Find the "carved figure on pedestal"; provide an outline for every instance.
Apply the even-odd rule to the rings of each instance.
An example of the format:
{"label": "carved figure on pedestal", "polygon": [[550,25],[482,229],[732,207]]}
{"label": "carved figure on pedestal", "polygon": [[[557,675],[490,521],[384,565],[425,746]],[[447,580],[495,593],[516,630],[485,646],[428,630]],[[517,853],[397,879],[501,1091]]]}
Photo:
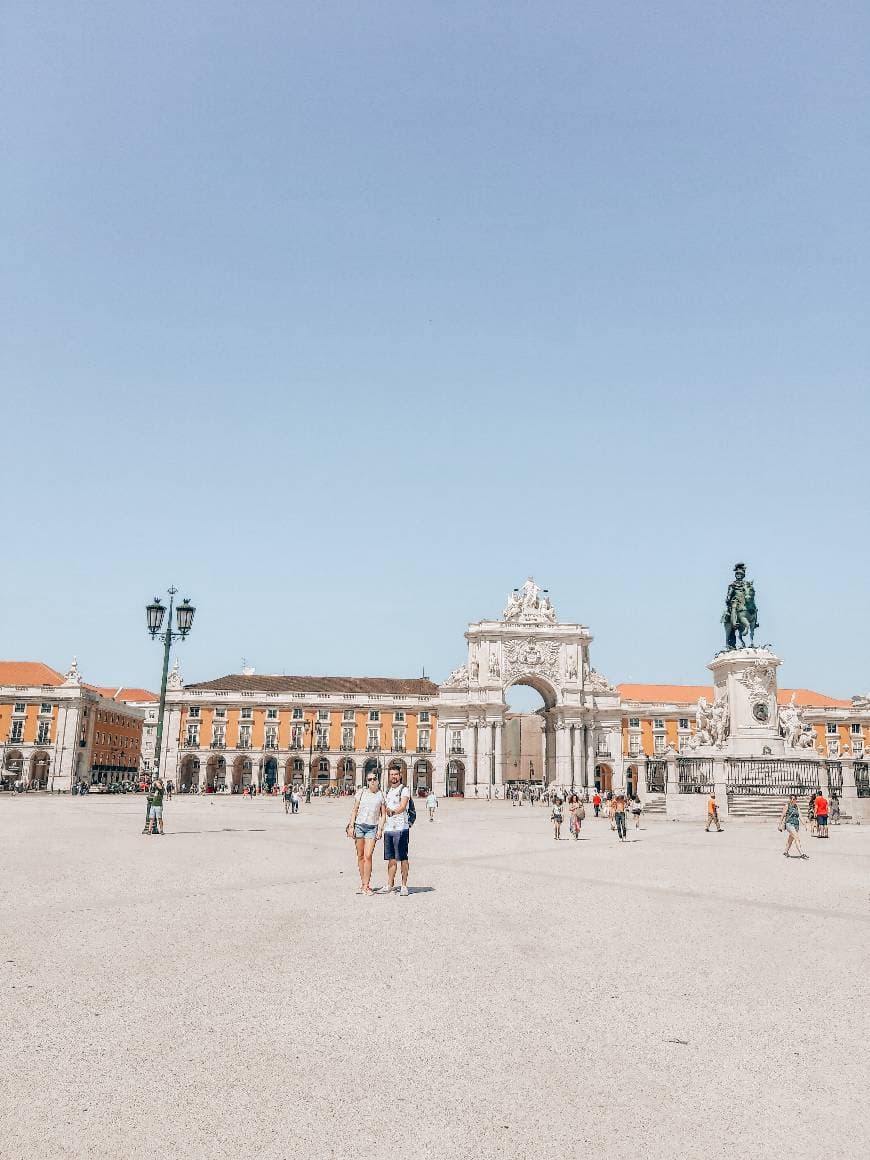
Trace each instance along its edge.
{"label": "carved figure on pedestal", "polygon": [[176,658],[167,680],[167,688],[174,690],[180,690],[183,686],[182,676],[180,670],[180,664],[178,658]]}
{"label": "carved figure on pedestal", "polygon": [[711,745],[713,741],[711,729],[712,720],[710,708],[705,696],[700,696],[696,710],[696,728],[694,736],[695,748],[699,745]]}
{"label": "carved figure on pedestal", "polygon": [[519,590],[515,589],[510,595],[502,616],[503,621],[508,623],[529,624],[543,624],[556,623],[556,614],[547,594],[540,589],[533,579],[529,577]]}
{"label": "carved figure on pedestal", "polygon": [[754,647],[754,634],[758,626],[758,617],[755,596],[754,583],[746,578],[746,565],[738,562],[734,568],[734,579],[729,585],[726,595],[726,607],[722,617],[722,622],[726,630],[726,648],[733,649],[738,647],[738,638],[740,648],[746,647],[745,636],[749,635],[749,647]]}
{"label": "carved figure on pedestal", "polygon": [[566,665],[566,679],[569,681],[575,681],[577,678],[577,671],[578,673],[576,656],[572,651],[568,657]]}
{"label": "carved figure on pedestal", "polygon": [[802,730],[802,721],[800,712],[795,703],[795,694],[793,693],[789,703],[779,710],[779,724],[780,732],[787,746],[793,748],[797,746]]}
{"label": "carved figure on pedestal", "polygon": [[467,665],[461,665],[453,670],[445,683],[447,685],[456,685],[467,684],[469,677]]}
{"label": "carved figure on pedestal", "polygon": [[815,749],[816,734],[813,726],[807,722],[802,725],[802,731],[797,741],[797,747],[804,749]]}
{"label": "carved figure on pedestal", "polygon": [[500,680],[500,669],[498,657],[495,653],[491,653],[489,659],[489,675],[492,680]]}
{"label": "carved figure on pedestal", "polygon": [[727,694],[723,693],[715,698],[710,710],[710,731],[714,745],[721,747],[725,744],[729,733],[729,711]]}

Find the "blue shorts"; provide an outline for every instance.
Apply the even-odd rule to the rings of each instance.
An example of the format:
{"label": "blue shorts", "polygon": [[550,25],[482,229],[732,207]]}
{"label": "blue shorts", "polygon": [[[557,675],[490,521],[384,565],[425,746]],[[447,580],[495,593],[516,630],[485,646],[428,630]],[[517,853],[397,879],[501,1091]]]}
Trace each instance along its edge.
{"label": "blue shorts", "polygon": [[403,862],[408,860],[409,842],[410,831],[408,827],[397,831],[388,831],[384,833],[384,852],[385,860],[394,860]]}
{"label": "blue shorts", "polygon": [[354,839],[367,839],[376,840],[378,826],[375,824],[355,823],[354,830]]}
{"label": "blue shorts", "polygon": [[818,826],[827,826],[828,822],[828,815],[817,815],[816,820]]}

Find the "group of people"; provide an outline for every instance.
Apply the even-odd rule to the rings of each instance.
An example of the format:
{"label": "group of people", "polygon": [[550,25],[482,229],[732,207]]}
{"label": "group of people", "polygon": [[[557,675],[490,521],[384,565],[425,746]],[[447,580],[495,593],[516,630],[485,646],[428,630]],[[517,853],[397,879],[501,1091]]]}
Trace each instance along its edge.
{"label": "group of people", "polygon": [[[602,810],[609,819],[611,830],[615,831],[620,842],[627,842],[627,813],[631,813],[634,819],[636,829],[640,829],[640,820],[643,810],[643,804],[637,796],[628,795],[623,791],[619,790],[604,797],[597,790],[591,799],[595,818],[602,816]],[[567,807],[570,834],[575,840],[579,839],[582,823],[586,815],[585,801],[577,793],[571,793],[565,801],[557,795],[553,800],[551,818],[554,829],[554,840],[560,840],[564,816],[563,805]]]}

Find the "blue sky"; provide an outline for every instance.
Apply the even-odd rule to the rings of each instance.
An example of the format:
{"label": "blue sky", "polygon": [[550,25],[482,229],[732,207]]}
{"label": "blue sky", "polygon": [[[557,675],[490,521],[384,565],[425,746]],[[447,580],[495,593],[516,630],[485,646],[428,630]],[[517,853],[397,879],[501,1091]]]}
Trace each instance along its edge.
{"label": "blue sky", "polygon": [[870,688],[868,626],[868,138],[870,15],[859,3],[394,3],[8,2],[3,19],[3,341],[5,542],[3,654],[64,665],[75,652],[88,679],[156,685],[160,658],[144,632],[143,603],[174,581],[199,607],[195,629],[180,653],[188,680],[237,670],[243,656],[262,671],[445,676],[463,657],[466,622],[500,613],[506,592],[530,573],[550,588],[559,616],[591,625],[595,665],[614,680],[699,681],[721,640],[720,605],[735,560],[747,559],[758,587],[763,637],[785,658],[782,681],[846,695]]}

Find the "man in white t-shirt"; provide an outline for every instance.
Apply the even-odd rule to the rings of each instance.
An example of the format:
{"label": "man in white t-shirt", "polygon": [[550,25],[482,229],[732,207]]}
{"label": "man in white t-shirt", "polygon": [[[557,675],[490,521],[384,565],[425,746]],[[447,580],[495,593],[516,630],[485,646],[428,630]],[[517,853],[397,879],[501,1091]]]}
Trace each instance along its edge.
{"label": "man in white t-shirt", "polygon": [[426,805],[429,812],[429,816],[430,822],[434,822],[435,817],[435,813],[438,807],[438,799],[433,789],[430,790],[426,800]]}
{"label": "man in white t-shirt", "polygon": [[389,785],[386,795],[386,807],[387,819],[383,830],[384,846],[384,855],[387,862],[388,893],[394,891],[397,864],[401,864],[401,888],[399,892],[403,897],[409,894],[407,885],[409,868],[408,854],[410,829],[407,810],[410,797],[410,789],[402,783],[402,775],[400,769],[390,769],[389,774]]}

